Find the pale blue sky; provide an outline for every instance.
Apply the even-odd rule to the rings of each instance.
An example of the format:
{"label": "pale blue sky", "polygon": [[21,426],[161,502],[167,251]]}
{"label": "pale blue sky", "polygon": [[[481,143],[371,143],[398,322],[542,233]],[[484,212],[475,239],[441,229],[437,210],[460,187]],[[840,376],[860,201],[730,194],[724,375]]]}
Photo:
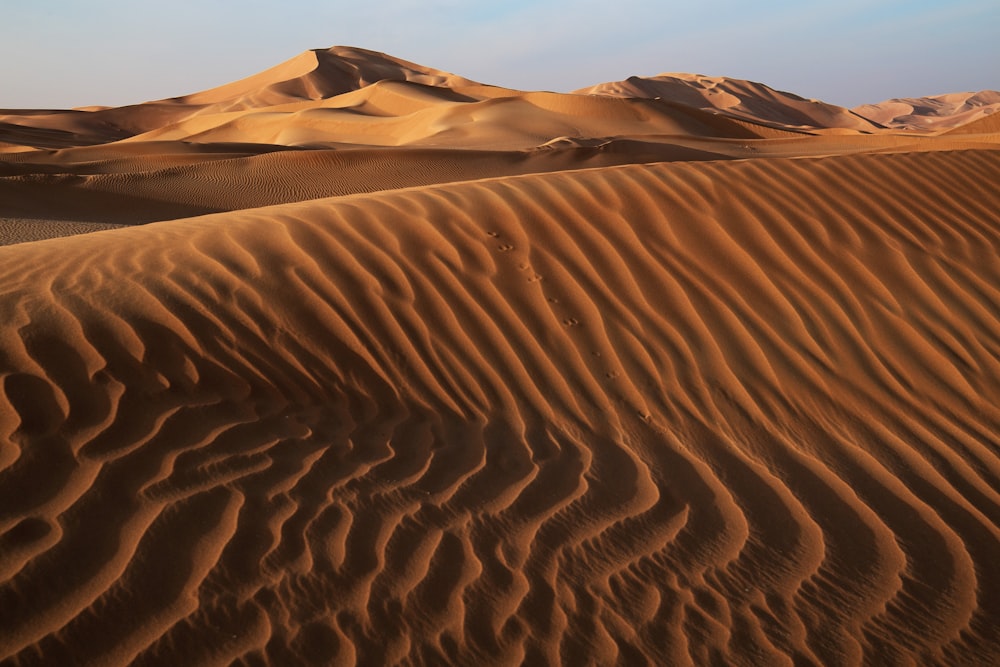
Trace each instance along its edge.
{"label": "pale blue sky", "polygon": [[117,105],[188,94],[247,76],[308,50],[341,44],[369,48],[488,83],[516,88],[567,91],[601,82],[673,71],[746,78],[809,97],[847,106],[889,98],[1000,88],[1000,2],[996,0],[923,0],[863,2],[857,0],[748,2],[744,1],[562,0],[353,0],[344,3],[315,0],[179,0],[151,2],[128,0],[0,0],[0,108]]}

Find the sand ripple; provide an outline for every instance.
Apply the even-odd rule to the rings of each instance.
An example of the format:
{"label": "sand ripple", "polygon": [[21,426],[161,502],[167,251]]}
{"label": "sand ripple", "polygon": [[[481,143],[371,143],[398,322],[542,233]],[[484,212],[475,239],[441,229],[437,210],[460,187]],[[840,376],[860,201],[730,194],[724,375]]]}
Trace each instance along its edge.
{"label": "sand ripple", "polygon": [[285,205],[0,249],[0,658],[12,664],[388,664],[989,664],[1000,651],[1000,455],[1000,191],[1000,154],[993,150],[807,159],[643,165],[486,180]]}

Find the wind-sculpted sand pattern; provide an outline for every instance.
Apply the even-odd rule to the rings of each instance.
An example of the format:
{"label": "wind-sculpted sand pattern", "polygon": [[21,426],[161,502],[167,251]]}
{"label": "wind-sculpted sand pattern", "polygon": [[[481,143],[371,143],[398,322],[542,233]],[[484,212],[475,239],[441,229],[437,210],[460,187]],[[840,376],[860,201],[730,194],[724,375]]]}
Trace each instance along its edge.
{"label": "wind-sculpted sand pattern", "polygon": [[1000,652],[1000,456],[1000,190],[1000,152],[965,151],[811,159],[641,165],[477,181],[300,203],[0,248],[0,443],[0,657],[13,665],[54,664],[693,664],[989,664]]}

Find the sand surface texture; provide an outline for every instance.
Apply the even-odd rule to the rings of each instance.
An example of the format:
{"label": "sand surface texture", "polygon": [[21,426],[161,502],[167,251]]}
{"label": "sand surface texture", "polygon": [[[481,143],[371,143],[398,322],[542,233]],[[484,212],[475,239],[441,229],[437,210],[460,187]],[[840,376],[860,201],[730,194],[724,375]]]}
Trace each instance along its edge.
{"label": "sand surface texture", "polygon": [[893,126],[916,101],[866,116],[743,81],[669,74],[565,94],[498,89],[363,49],[313,50],[254,77],[195,95],[118,109],[0,112],[0,238],[0,399],[0,663],[7,665],[585,664],[660,665],[992,665],[1000,653],[1000,128],[961,94],[935,105],[935,122]]}

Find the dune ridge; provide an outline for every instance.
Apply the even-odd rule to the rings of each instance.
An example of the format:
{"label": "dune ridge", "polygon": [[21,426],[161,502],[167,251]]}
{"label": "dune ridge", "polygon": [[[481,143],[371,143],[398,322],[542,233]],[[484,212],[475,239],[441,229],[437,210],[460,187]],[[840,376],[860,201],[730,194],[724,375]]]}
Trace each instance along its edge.
{"label": "dune ridge", "polygon": [[995,436],[1000,425],[1000,217],[998,151],[968,151],[633,165],[480,180],[300,202],[0,248],[2,388],[0,418],[0,658],[17,666],[72,659],[97,663],[359,663],[899,664],[988,664],[1000,650],[994,624],[1000,615],[1000,466]]}
{"label": "dune ridge", "polygon": [[917,98],[897,98],[874,104],[864,105],[854,108],[855,112],[891,128],[942,132],[970,124],[996,113],[1000,108],[1000,91],[986,91],[954,93]]}
{"label": "dune ridge", "polygon": [[19,144],[34,148],[53,148],[106,143],[141,134],[200,115],[253,110],[279,105],[327,99],[362,88],[380,81],[409,81],[430,86],[480,91],[493,89],[461,77],[372,51],[355,47],[338,46],[304,52],[274,67],[235,82],[189,95],[119,107],[101,107],[66,110],[0,110],[0,141],[10,146],[0,146],[0,153],[16,150]]}
{"label": "dune ridge", "polygon": [[675,101],[707,111],[715,111],[729,116],[795,131],[844,130],[870,133],[882,128],[880,124],[851,110],[817,100],[803,98],[795,94],[776,90],[760,83],[726,77],[711,77],[697,74],[665,73],[652,77],[630,77],[625,81],[603,83],[576,91],[582,94],[635,98],[661,98]]}

